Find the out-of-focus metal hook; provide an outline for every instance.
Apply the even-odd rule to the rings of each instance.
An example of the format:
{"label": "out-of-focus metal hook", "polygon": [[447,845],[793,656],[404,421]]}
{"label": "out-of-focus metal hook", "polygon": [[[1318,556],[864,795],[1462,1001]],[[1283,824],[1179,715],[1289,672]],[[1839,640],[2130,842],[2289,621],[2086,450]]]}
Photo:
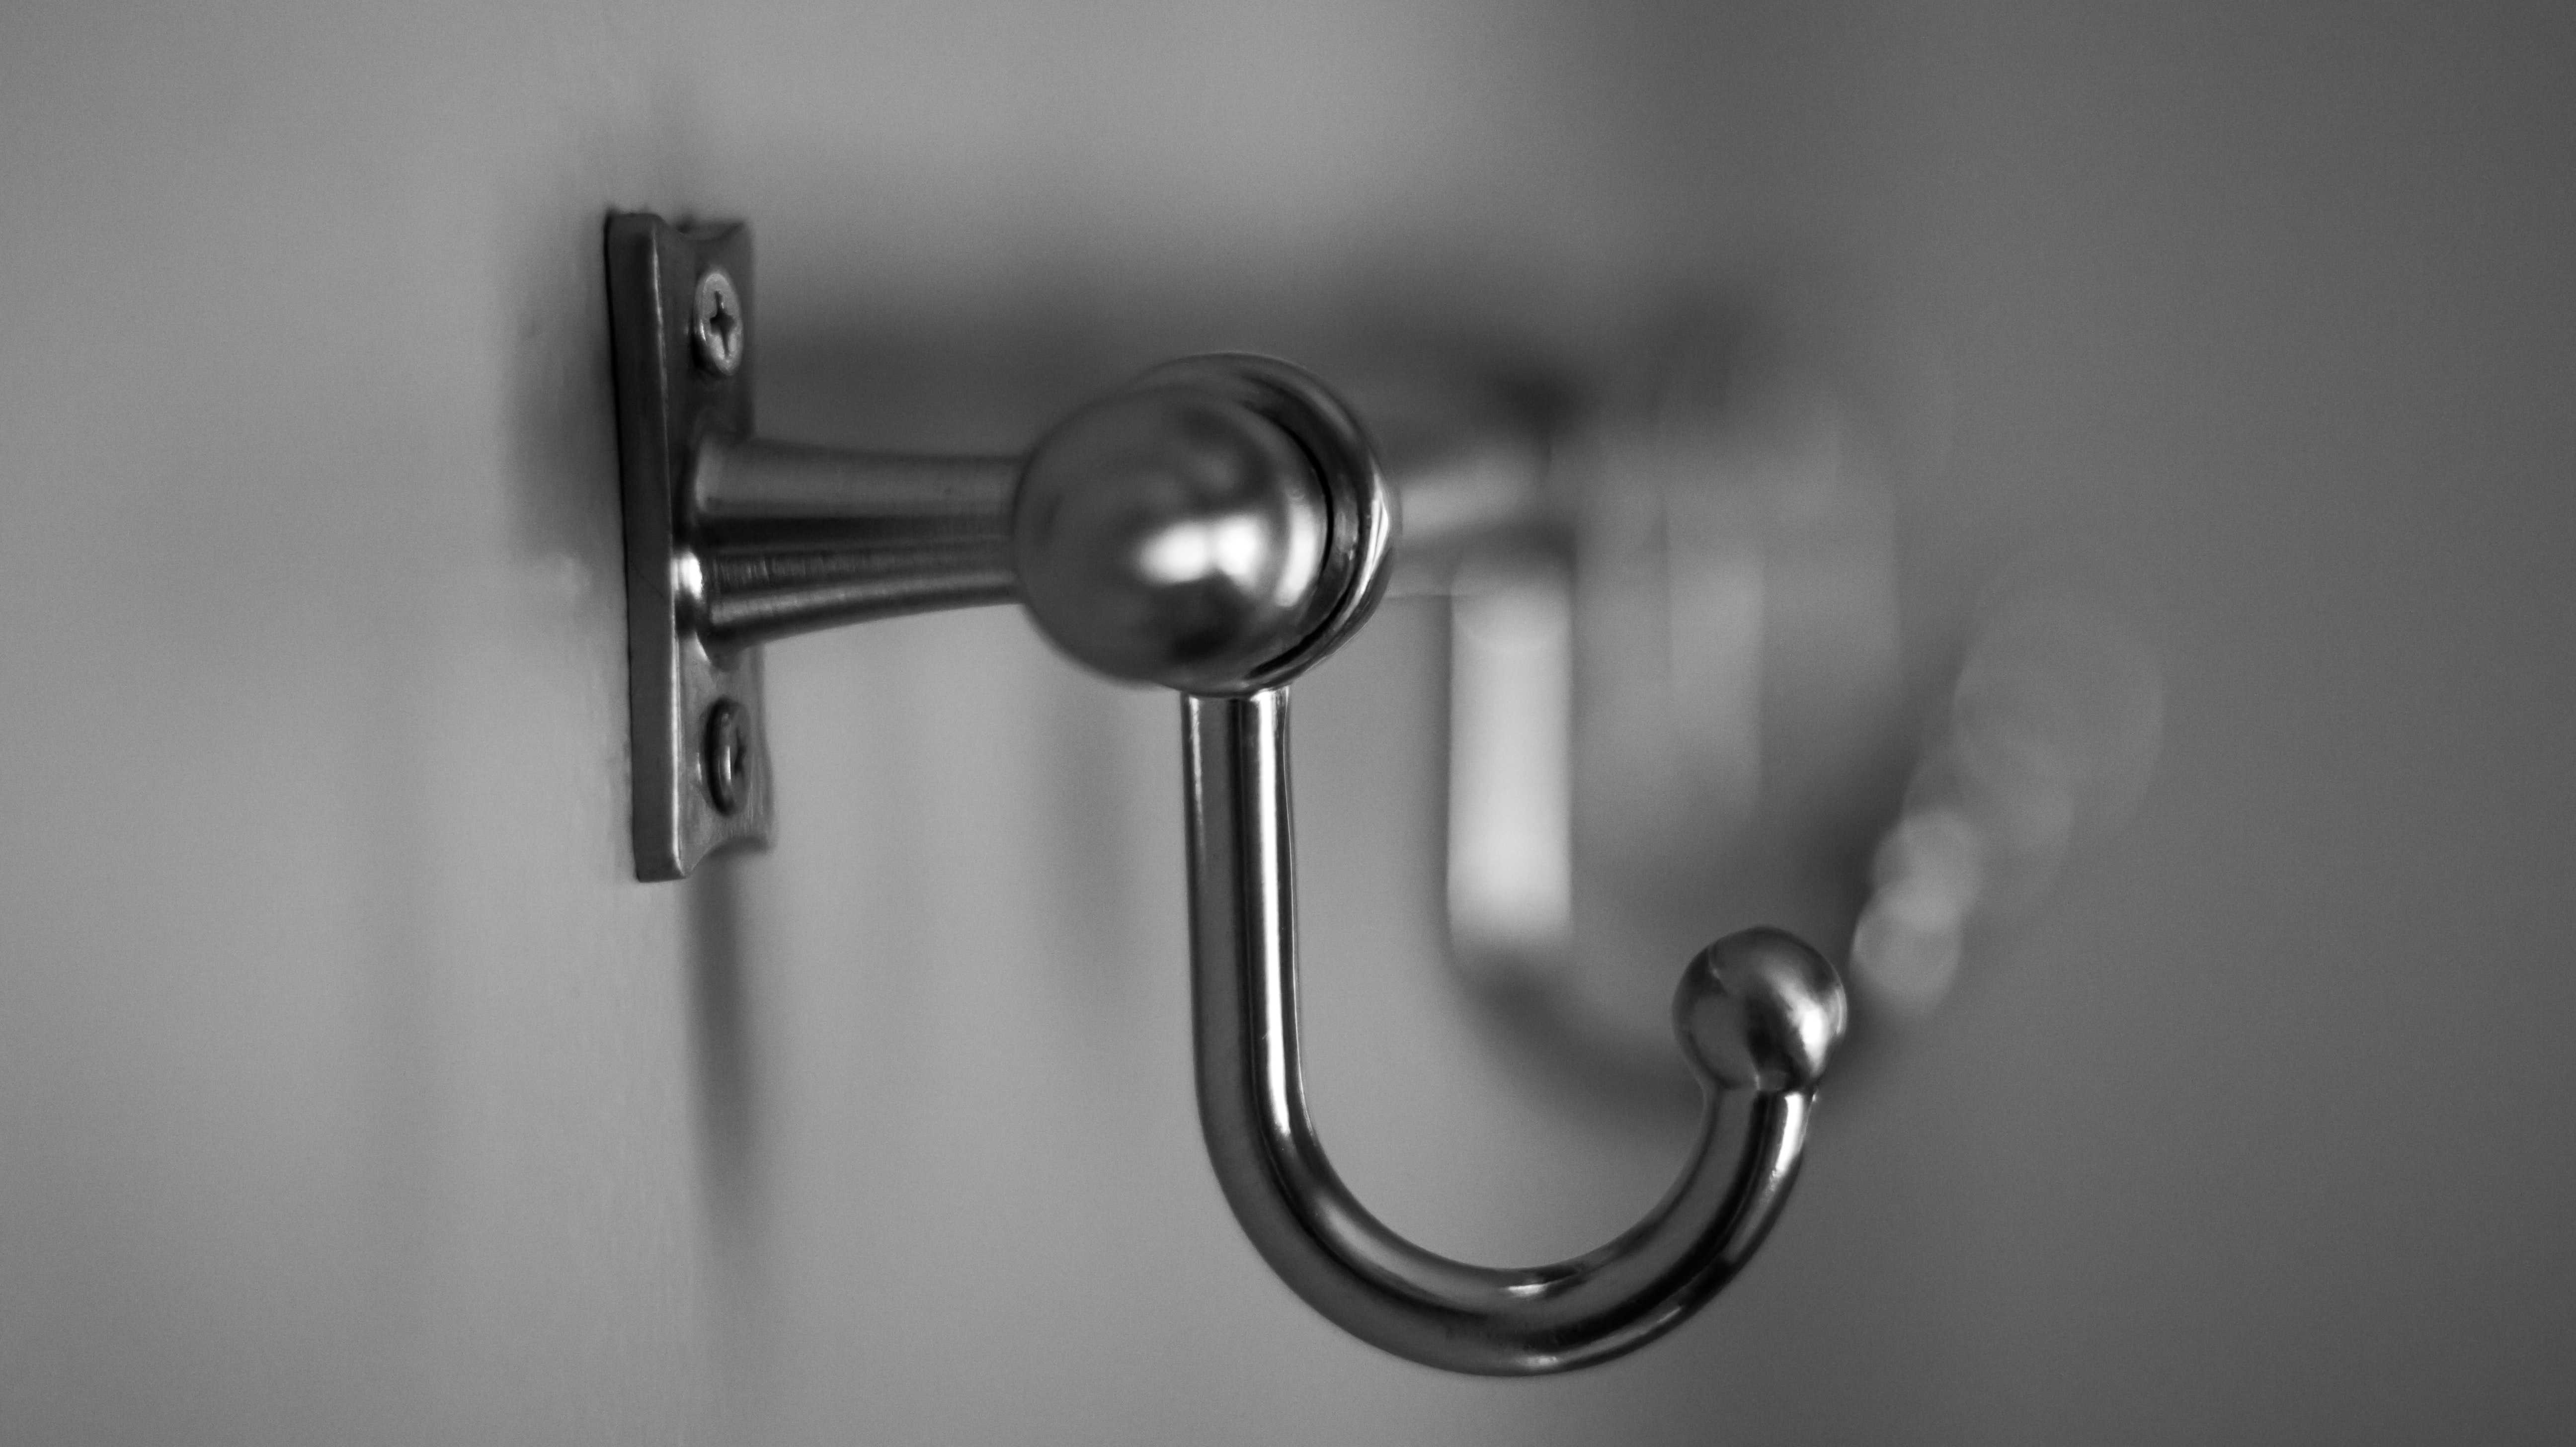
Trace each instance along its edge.
{"label": "out-of-focus metal hook", "polygon": [[627,514],[638,874],[677,878],[709,847],[766,837],[769,781],[759,739],[757,644],[796,632],[922,609],[1017,601],[1057,647],[1098,672],[1183,693],[1196,1068],[1203,1129],[1224,1195],[1262,1256],[1311,1306],[1364,1340],[1428,1366],[1497,1375],[1559,1371],[1620,1355],[1675,1326],[1740,1270],[1776,1215],[1797,1168],[1817,1084],[1846,1019],[1841,983],[1819,955],[1785,933],[1755,929],[1718,941],[1690,962],[1675,1000],[1675,1027],[1707,1094],[1701,1141],[1677,1184],[1645,1221],[1594,1253],[1520,1271],[1462,1265],[1413,1246],[1375,1220],[1338,1180],[1306,1115],[1298,1041],[1286,687],[1363,624],[1384,591],[1397,520],[1371,445],[1350,409],[1306,372],[1266,358],[1220,355],[1166,365],[1065,419],[1021,458],[944,459],[847,453],[763,441],[748,435],[749,250],[738,227],[686,234],[650,216],[613,218],[609,240]]}

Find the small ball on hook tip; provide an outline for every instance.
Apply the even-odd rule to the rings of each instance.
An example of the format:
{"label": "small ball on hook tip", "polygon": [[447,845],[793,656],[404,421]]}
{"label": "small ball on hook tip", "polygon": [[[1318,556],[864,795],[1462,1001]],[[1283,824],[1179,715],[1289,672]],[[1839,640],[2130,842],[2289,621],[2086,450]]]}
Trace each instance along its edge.
{"label": "small ball on hook tip", "polygon": [[1783,930],[1758,927],[1727,936],[1704,949],[1686,965],[1673,1002],[1676,1035],[1697,1070],[1726,1087],[1774,1092],[1813,1090],[1822,1077],[1848,1017],[1844,989],[1835,971],[1817,951]]}

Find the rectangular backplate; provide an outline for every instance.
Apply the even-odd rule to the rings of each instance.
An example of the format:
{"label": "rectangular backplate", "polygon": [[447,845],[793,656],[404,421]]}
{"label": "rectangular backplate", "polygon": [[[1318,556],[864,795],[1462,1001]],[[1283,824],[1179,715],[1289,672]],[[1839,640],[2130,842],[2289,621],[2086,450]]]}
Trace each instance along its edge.
{"label": "rectangular backplate", "polygon": [[[630,694],[634,865],[639,880],[681,879],[708,853],[727,844],[767,844],[772,813],[758,647],[710,653],[690,620],[694,460],[704,438],[741,439],[750,432],[751,258],[748,231],[738,223],[681,228],[649,213],[622,213],[608,219],[606,253],[624,524]],[[730,372],[706,364],[694,335],[699,282],[716,270],[731,280],[737,346]],[[725,779],[710,754],[710,723],[724,713],[718,747],[729,751]]]}

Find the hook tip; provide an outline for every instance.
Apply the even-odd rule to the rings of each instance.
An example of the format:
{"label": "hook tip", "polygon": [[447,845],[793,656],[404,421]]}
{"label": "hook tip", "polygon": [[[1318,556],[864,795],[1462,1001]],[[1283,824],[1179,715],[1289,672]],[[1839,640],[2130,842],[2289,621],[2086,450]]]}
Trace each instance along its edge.
{"label": "hook tip", "polygon": [[1775,1093],[1814,1090],[1848,1019],[1844,988],[1832,966],[1814,949],[1786,931],[1759,926],[1724,937],[1703,950],[1687,964],[1673,1002],[1676,1034],[1697,1071],[1724,1087]]}

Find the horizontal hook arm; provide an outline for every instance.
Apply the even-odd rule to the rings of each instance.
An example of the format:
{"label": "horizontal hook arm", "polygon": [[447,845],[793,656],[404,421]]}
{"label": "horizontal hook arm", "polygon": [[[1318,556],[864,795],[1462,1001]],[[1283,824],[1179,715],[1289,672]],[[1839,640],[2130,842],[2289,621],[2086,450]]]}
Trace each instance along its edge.
{"label": "horizontal hook arm", "polygon": [[732,441],[711,438],[699,445],[692,480],[692,524],[683,544],[698,566],[695,618],[702,638],[719,647],[741,646],[852,622],[938,609],[1010,602],[1018,595],[1010,558],[1010,507],[1023,459],[1015,456],[938,456],[861,452],[755,439]]}
{"label": "horizontal hook arm", "polygon": [[1312,1307],[1365,1341],[1419,1363],[1472,1374],[1527,1375],[1567,1370],[1623,1354],[1670,1330],[1727,1283],[1755,1251],[1786,1196],[1801,1157],[1816,1083],[1844,1018],[1842,990],[1829,967],[1803,944],[1778,931],[1750,930],[1716,943],[1691,962],[1676,998],[1676,1028],[1708,1095],[1698,1146],[1674,1187],[1642,1223],[1591,1253],[1547,1267],[1500,1269],[1459,1264],[1393,1234],[1354,1199],[1328,1162],[1305,1109],[1298,1035],[1293,848],[1284,688],[1231,698],[1184,697],[1184,727],[1197,1081],[1204,1134],[1223,1193],[1262,1257]]}
{"label": "horizontal hook arm", "polygon": [[[715,648],[733,648],[857,622],[928,611],[1014,602],[1021,596],[1011,553],[1012,504],[1025,455],[933,455],[864,451],[768,440],[708,437],[692,457],[685,548],[696,565],[691,616],[700,637]],[[1526,432],[1497,426],[1436,435],[1436,444],[1409,448],[1385,470],[1390,492],[1403,498],[1406,590],[1432,592],[1467,542],[1507,534],[1537,536],[1544,527],[1536,489],[1544,458]]]}

